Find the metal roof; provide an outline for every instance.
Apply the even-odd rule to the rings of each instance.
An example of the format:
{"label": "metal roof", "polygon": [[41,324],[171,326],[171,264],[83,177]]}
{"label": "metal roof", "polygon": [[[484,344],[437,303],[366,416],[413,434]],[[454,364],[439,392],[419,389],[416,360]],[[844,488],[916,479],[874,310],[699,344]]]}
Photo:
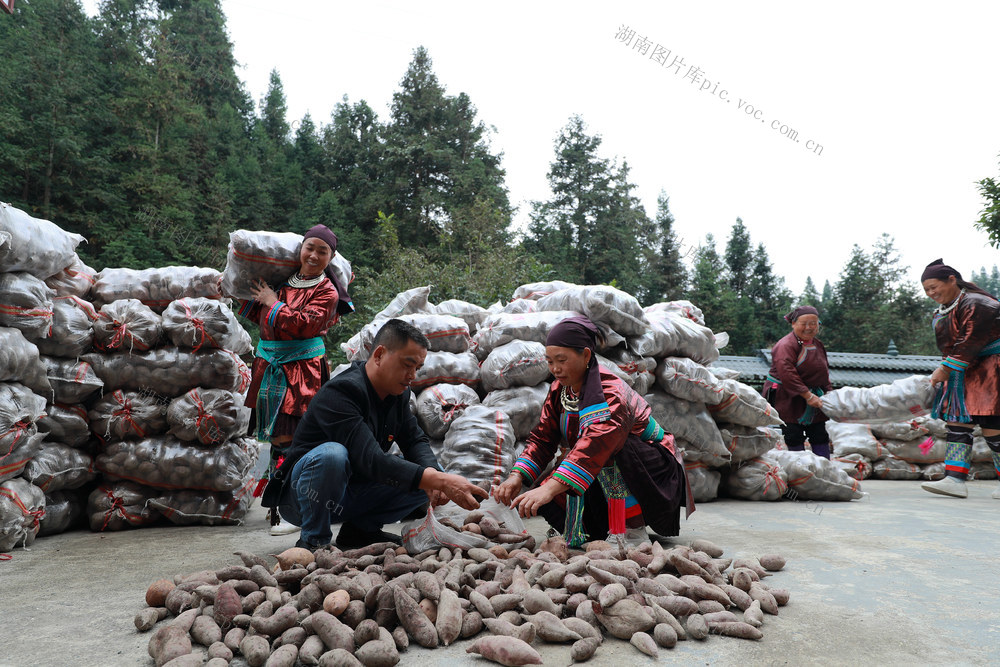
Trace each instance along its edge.
{"label": "metal roof", "polygon": [[[833,352],[828,351],[827,356],[830,369],[857,369],[902,372],[909,374],[920,374],[932,372],[941,362],[941,356],[917,355],[896,355],[865,353]],[[762,349],[757,351],[769,368],[772,360],[770,349]]]}
{"label": "metal roof", "polygon": [[[861,353],[827,352],[831,383],[835,387],[850,386],[867,387],[890,383],[896,380],[916,374],[930,374],[941,362],[940,357],[924,355],[894,355]],[[760,387],[769,371],[771,363],[771,349],[761,349],[756,356],[722,356],[712,365],[731,369],[740,372],[739,381],[752,386]]]}

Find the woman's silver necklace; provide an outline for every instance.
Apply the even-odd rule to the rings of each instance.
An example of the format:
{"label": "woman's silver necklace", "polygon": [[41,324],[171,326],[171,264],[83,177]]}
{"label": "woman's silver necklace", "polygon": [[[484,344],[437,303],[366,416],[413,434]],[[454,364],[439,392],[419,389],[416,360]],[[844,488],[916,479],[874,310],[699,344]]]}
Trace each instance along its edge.
{"label": "woman's silver necklace", "polygon": [[295,288],[309,288],[318,285],[324,277],[322,273],[312,278],[303,278],[300,273],[297,273],[288,280],[288,286]]}
{"label": "woman's silver necklace", "polygon": [[567,389],[567,387],[563,386],[560,395],[561,404],[564,409],[571,412],[577,412],[579,405],[579,396],[571,398]]}
{"label": "woman's silver necklace", "polygon": [[959,294],[954,301],[947,306],[939,306],[936,311],[937,314],[942,316],[948,313],[956,307],[958,303],[962,296],[966,293],[966,289],[962,288]]}

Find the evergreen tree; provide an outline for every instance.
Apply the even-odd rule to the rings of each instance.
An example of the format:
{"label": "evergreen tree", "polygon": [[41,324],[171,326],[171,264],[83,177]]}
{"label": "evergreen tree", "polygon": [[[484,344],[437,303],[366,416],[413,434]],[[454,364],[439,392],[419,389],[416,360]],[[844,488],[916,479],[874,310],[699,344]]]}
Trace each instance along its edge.
{"label": "evergreen tree", "polygon": [[95,143],[106,126],[106,99],[94,93],[102,89],[101,72],[93,66],[99,56],[92,24],[76,0],[34,0],[18,3],[15,13],[0,17],[0,152],[0,195],[7,201],[36,215],[53,220],[65,228],[92,237],[96,216],[87,213],[88,209],[96,209],[109,194],[103,187],[108,155]]}
{"label": "evergreen tree", "polygon": [[[715,331],[730,331],[731,341],[735,321],[736,296],[724,277],[725,266],[716,248],[716,242],[712,234],[707,234],[703,243],[695,251],[689,295],[689,299],[703,311],[707,325]],[[736,342],[731,342],[732,348],[736,349]]]}
{"label": "evergreen tree", "polygon": [[324,128],[322,140],[325,168],[318,221],[336,230],[344,247],[351,249],[350,257],[359,268],[377,266],[380,262],[378,247],[373,241],[376,233],[380,211],[392,209],[392,187],[384,173],[384,130],[373,109],[363,100],[352,105],[346,97],[336,106],[332,116],[332,123]]}
{"label": "evergreen tree", "polygon": [[824,305],[824,309],[829,305],[827,304],[832,304],[834,296],[833,288],[828,279],[824,283],[824,287],[821,296],[821,301]]}
{"label": "evergreen tree", "polygon": [[753,253],[752,276],[748,288],[748,293],[753,302],[761,337],[758,341],[759,347],[770,347],[787,333],[787,324],[782,317],[790,310],[792,299],[790,291],[785,287],[783,278],[775,275],[765,246],[761,242]]}
{"label": "evergreen tree", "polygon": [[647,300],[651,302],[666,300],[675,300],[682,298],[684,289],[687,283],[687,273],[680,256],[679,244],[673,227],[675,220],[669,208],[669,199],[662,190],[657,199],[657,212],[653,230],[650,236],[650,241],[646,246],[646,257],[645,261],[649,294]]}
{"label": "evergreen tree", "polygon": [[979,219],[975,222],[975,226],[980,230],[988,233],[990,243],[995,247],[1000,247],[1000,181],[988,176],[978,182],[979,191],[985,202]]}
{"label": "evergreen tree", "polygon": [[860,352],[885,353],[890,339],[894,340],[900,352],[906,354],[933,354],[936,350],[929,321],[929,310],[926,299],[921,297],[916,286],[905,281],[906,267],[902,265],[891,237],[883,235],[870,252],[866,252],[856,245],[834,289],[832,304],[826,305],[823,339],[829,349]]}
{"label": "evergreen tree", "polygon": [[741,218],[737,218],[732,228],[725,252],[725,261],[729,285],[737,296],[742,296],[747,293],[751,279],[750,270],[754,260],[750,235]]}
{"label": "evergreen tree", "polygon": [[644,261],[648,256],[645,249],[655,242],[655,227],[646,215],[638,199],[632,193],[635,186],[628,181],[628,163],[618,166],[597,154],[602,138],[588,135],[582,118],[574,115],[556,138],[556,159],[551,163],[548,177],[552,195],[549,201],[535,202],[524,247],[541,262],[552,264],[556,278],[589,284],[611,284],[633,293],[641,300],[654,293],[657,277],[650,276]]}
{"label": "evergreen tree", "polygon": [[385,178],[394,190],[391,209],[399,225],[401,242],[405,244],[430,245],[453,223],[455,212],[481,198],[492,202],[505,213],[509,224],[510,209],[500,155],[493,154],[488,143],[486,126],[476,119],[476,110],[467,95],[448,96],[432,70],[432,62],[425,48],[419,47],[393,98],[390,121],[386,129]]}
{"label": "evergreen tree", "polygon": [[981,267],[980,272],[973,271],[970,276],[970,281],[994,295],[1000,295],[1000,269],[995,264],[989,273],[985,267]]}
{"label": "evergreen tree", "polygon": [[817,308],[822,316],[822,299],[810,275],[807,279],[803,290],[799,297],[799,303],[803,305],[811,305]]}

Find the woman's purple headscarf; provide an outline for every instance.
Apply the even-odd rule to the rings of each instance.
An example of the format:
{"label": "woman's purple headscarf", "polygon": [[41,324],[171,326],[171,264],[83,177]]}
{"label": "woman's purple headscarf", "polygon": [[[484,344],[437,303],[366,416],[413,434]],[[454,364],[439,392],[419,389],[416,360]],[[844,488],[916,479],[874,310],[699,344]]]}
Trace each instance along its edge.
{"label": "woman's purple headscarf", "polygon": [[[334,286],[338,293],[337,314],[344,315],[354,312],[353,304],[346,285],[342,284],[339,278],[333,270],[332,265],[327,265],[324,272]],[[334,232],[324,225],[318,223],[304,234],[303,243],[310,238],[316,238],[326,243],[331,249],[331,254],[337,253],[338,239]]]}

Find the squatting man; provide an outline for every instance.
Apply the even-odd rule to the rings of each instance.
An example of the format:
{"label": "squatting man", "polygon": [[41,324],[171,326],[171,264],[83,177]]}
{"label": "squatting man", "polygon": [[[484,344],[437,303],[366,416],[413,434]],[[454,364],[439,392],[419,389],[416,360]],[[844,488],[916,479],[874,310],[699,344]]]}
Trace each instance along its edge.
{"label": "squatting man", "polygon": [[[389,319],[376,334],[368,361],[355,361],[348,369],[329,380],[311,402],[295,433],[286,455],[263,491],[262,505],[279,508],[281,516],[302,529],[296,546],[314,550],[331,543],[333,522],[344,521],[336,538],[336,546],[345,550],[380,542],[402,543],[401,537],[382,531],[383,524],[396,522],[428,505],[435,506],[451,501],[468,510],[479,507],[478,498],[487,498],[487,492],[458,475],[443,472],[429,446],[429,440],[410,410],[410,384],[427,357],[428,340],[418,329],[398,319]],[[403,457],[388,453],[393,444],[397,445]]]}

